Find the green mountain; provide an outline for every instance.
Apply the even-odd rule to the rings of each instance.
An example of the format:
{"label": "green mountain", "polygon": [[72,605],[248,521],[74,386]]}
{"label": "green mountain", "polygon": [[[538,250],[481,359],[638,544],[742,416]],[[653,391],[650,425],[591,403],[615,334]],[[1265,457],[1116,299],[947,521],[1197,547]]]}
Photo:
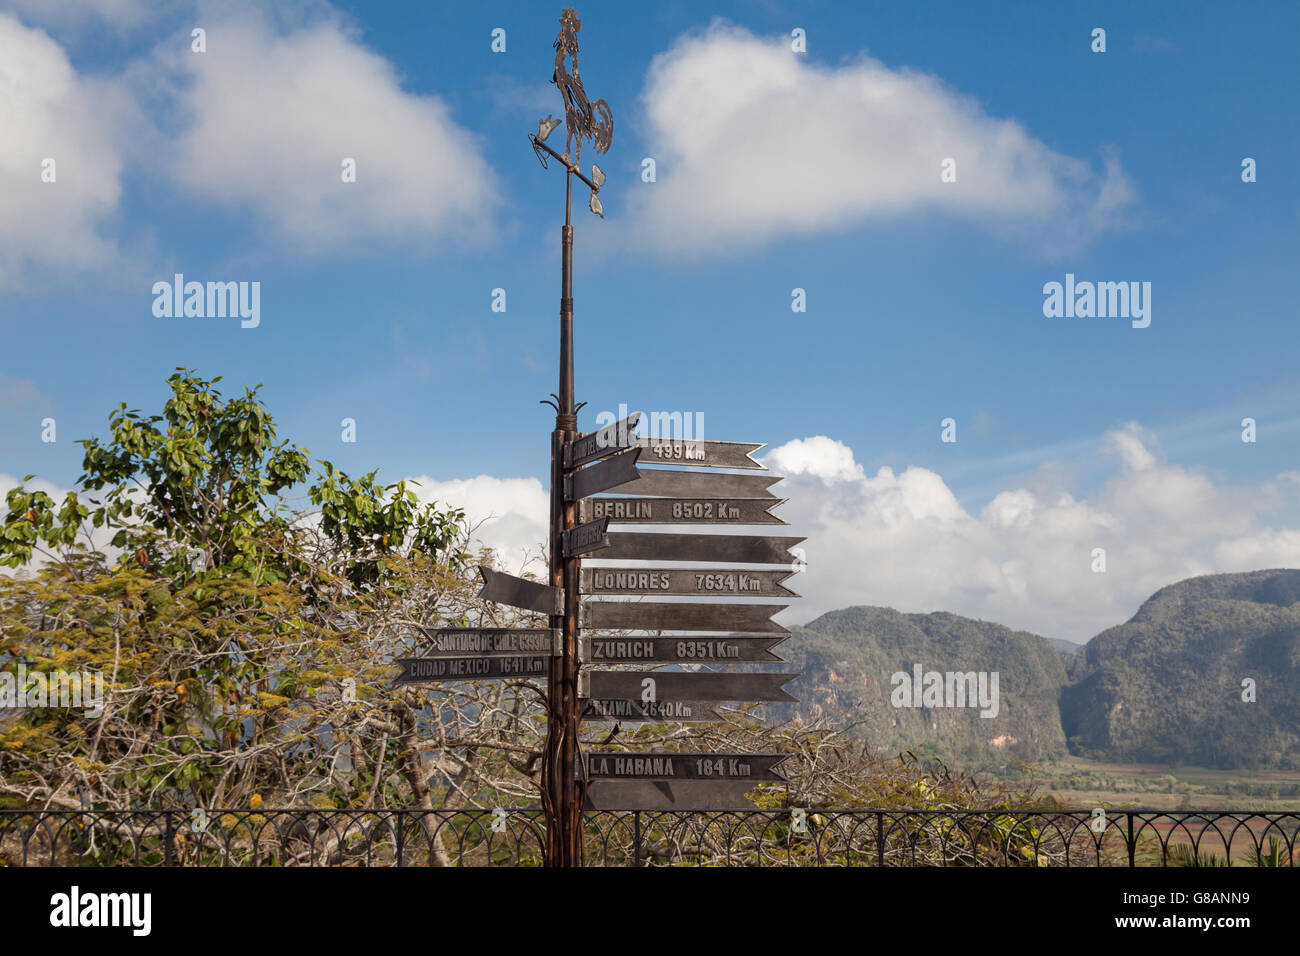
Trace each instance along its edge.
{"label": "green mountain", "polygon": [[[1129,622],[1101,633],[1086,645],[1080,670],[1062,696],[1062,721],[1074,752],[1116,761],[1189,763],[1211,767],[1293,769],[1300,767],[1300,570],[1273,570],[1192,578],[1162,589],[1148,599]],[[1255,683],[1255,702],[1243,701],[1243,680]]]}
{"label": "green mountain", "polygon": [[[907,749],[939,754],[972,765],[993,765],[1011,755],[1032,761],[1066,753],[1066,739],[1060,722],[1058,700],[1066,676],[1061,656],[1043,637],[947,613],[905,614],[886,608],[863,606],[826,613],[795,633],[782,649],[802,675],[788,687],[800,701],[796,711],[807,719],[826,715],[840,721],[847,713],[868,741],[885,750]],[[926,697],[894,707],[904,683],[912,690],[916,665],[924,672],[997,674],[997,715],[984,717],[976,706],[924,706]],[[769,712],[781,717],[779,707]]]}
{"label": "green mountain", "polygon": [[[801,703],[767,709],[773,717],[828,717],[837,722],[854,721],[859,735],[885,751],[906,749],[937,754],[971,768],[996,766],[1014,756],[1032,761],[1072,753],[1111,761],[1191,763],[1213,768],[1300,768],[1300,569],[1196,577],[1167,587],[1152,596],[1129,622],[1104,632],[1082,646],[947,613],[904,614],[888,608],[856,607],[830,612],[794,632],[782,650],[802,676],[788,686]],[[909,684],[916,664],[926,673],[998,672],[998,715],[983,718],[978,707],[948,706],[949,700],[900,698],[900,684]],[[1254,680],[1256,701],[1243,702],[1243,679]]]}

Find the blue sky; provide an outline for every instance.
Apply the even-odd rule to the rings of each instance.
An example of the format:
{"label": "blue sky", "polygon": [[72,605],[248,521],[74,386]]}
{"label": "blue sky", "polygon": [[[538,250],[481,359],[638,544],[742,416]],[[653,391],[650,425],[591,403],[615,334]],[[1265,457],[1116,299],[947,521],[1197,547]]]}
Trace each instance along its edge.
{"label": "blue sky", "polygon": [[[824,435],[833,445],[789,447],[781,461],[812,495],[847,507],[862,537],[893,527],[869,480],[881,469],[940,477],[978,544],[954,562],[987,561],[995,577],[906,591],[905,610],[953,609],[1081,637],[1128,615],[1152,588],[1194,572],[1300,561],[1298,482],[1300,414],[1294,281],[1299,229],[1296,5],[849,3],[582,3],[581,74],[590,96],[607,98],[616,121],[601,222],[575,202],[578,398],[590,408],[703,411],[707,437],[783,444]],[[77,88],[71,100],[26,99],[8,52],[16,137],[0,149],[0,171],[13,183],[60,142],[60,182],[91,169],[103,180],[78,210],[42,215],[51,186],[22,181],[23,215],[0,213],[0,476],[33,473],[62,488],[79,474],[78,438],[103,433],[112,406],[158,407],[176,365],[263,387],[282,434],[346,469],[451,482],[545,477],[549,410],[537,403],[555,388],[562,175],[539,168],[524,135],[561,103],[549,81],[559,4],[304,3],[278,7],[102,0],[78,6],[0,1],[0,43],[30,46],[36,29],[51,37],[28,79],[52,89],[62,56]],[[989,504],[1026,488],[1044,506],[1066,495],[1143,556],[1085,626],[1047,583],[1020,595],[1012,564],[1040,559],[997,535]],[[177,271],[191,279],[260,281],[262,323],[154,317],[152,283]],[[1042,287],[1070,272],[1081,280],[1150,282],[1153,321],[1045,318]],[[1194,484],[1187,510],[1147,526],[1123,480],[1155,469],[1158,488]],[[916,532],[883,553],[836,552],[837,563],[893,559],[924,576],[928,509],[911,502]],[[337,143],[348,147],[392,214],[344,208]],[[815,586],[818,607],[891,601],[867,574]],[[313,92],[316,81],[385,97],[370,126],[354,124],[336,86]],[[1211,502],[1235,502],[1242,512],[1188,541],[1180,537]],[[61,126],[85,115],[113,118],[77,143],[59,140]],[[939,163],[952,143],[958,182],[939,187]],[[810,532],[836,527],[836,514],[799,512]],[[190,27],[207,24],[207,53],[190,52]],[[58,442],[39,442],[44,417],[57,419]],[[1258,442],[1241,442],[1241,419],[1258,420]],[[357,442],[340,441],[340,419],[356,419]],[[788,51],[793,28],[806,31],[807,53]],[[945,417],[957,420],[958,442],[939,441]],[[807,290],[807,312],[791,313],[794,287]],[[1257,161],[1257,182],[1241,182],[1243,157]],[[1091,52],[1093,27],[1106,29],[1106,53]],[[435,184],[424,178],[422,154],[442,167]],[[657,182],[641,181],[643,158],[656,158]],[[506,289],[507,312],[492,312],[492,289]],[[496,27],[506,29],[506,53],[491,52]]]}

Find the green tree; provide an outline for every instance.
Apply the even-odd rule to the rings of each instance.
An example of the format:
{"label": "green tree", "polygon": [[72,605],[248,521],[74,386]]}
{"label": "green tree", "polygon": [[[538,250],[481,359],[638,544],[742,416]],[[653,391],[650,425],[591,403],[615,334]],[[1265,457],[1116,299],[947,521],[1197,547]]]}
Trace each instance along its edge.
{"label": "green tree", "polygon": [[[210,579],[236,571],[249,574],[256,583],[276,581],[304,570],[304,551],[330,549],[345,558],[344,576],[355,586],[388,583],[387,574],[395,555],[427,554],[454,564],[467,556],[455,550],[465,514],[459,510],[419,504],[416,494],[402,481],[382,487],[371,473],[354,479],[323,460],[313,471],[307,450],[277,439],[275,424],[254,388],[226,401],[216,387],[220,377],[207,381],[180,368],[167,380],[172,392],[160,415],[147,416],[122,404],[110,416],[108,441],[94,438],[80,442],[84,449],[83,473],[60,505],[44,492],[19,486],[7,494],[8,511],[0,538],[0,566],[21,567],[36,557],[65,560],[80,545],[90,545],[97,529],[111,536],[107,543],[120,551],[119,566],[130,561],[172,580]],[[315,517],[288,507],[284,493],[311,480],[306,495],[321,510]],[[323,538],[316,536],[312,517],[317,518]]]}
{"label": "green tree", "polygon": [[[253,388],[227,401],[211,382],[179,369],[160,416],[120,407],[111,414],[108,439],[85,440],[84,473],[62,502],[22,486],[10,492],[0,543],[0,560],[20,573],[0,576],[0,673],[98,673],[108,685],[103,716],[89,717],[82,708],[38,707],[0,712],[0,805],[109,808],[274,805],[458,807],[487,787],[496,806],[504,793],[535,800],[530,760],[539,742],[536,695],[491,684],[392,688],[393,657],[418,653],[418,628],[489,613],[477,599],[464,516],[459,510],[420,503],[404,482],[381,486],[372,473],[354,479],[325,461],[313,466],[306,450],[277,439],[275,424]],[[286,496],[303,487],[311,512]],[[447,781],[440,789],[427,783],[435,771]]]}

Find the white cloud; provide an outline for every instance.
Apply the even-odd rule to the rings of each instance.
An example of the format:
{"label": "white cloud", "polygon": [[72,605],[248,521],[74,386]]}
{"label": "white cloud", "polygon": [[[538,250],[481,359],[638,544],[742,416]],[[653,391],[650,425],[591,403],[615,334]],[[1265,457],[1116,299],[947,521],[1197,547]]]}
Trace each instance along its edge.
{"label": "white cloud", "polygon": [[1148,450],[1147,445],[1151,443],[1151,436],[1144,433],[1137,423],[1129,423],[1122,428],[1108,433],[1106,437],[1110,447],[1119,452],[1125,467],[1131,471],[1142,471],[1150,469],[1156,465],[1156,457]]}
{"label": "white cloud", "polygon": [[[115,244],[100,233],[106,220],[116,211],[121,190],[124,142],[132,135],[137,113],[116,84],[81,76],[73,69],[63,48],[42,30],[25,26],[9,14],[0,14],[0,112],[4,117],[4,130],[0,138],[0,182],[5,183],[0,209],[0,290],[21,286],[30,269],[72,271],[107,266],[117,258]],[[54,182],[41,181],[46,159],[53,159]]]}
{"label": "white cloud", "polygon": [[815,436],[807,439],[791,441],[768,454],[769,466],[787,475],[804,474],[815,476],[829,482],[860,480],[865,477],[862,467],[854,461],[852,451],[847,445],[824,436]]}
{"label": "white cloud", "polygon": [[[1263,521],[1289,476],[1258,490],[1218,486],[1198,471],[1164,463],[1150,435],[1135,423],[1105,434],[1101,445],[1113,451],[1119,466],[1091,500],[1079,500],[1068,492],[1038,493],[1020,487],[1001,491],[976,515],[963,508],[937,473],[913,466],[898,474],[886,467],[873,476],[842,480],[854,466],[841,461],[828,477],[797,465],[774,491],[791,500],[781,509],[793,533],[806,535],[807,569],[794,584],[805,599],[796,603],[791,620],[807,620],[825,611],[853,604],[886,605],[910,612],[949,611],[1079,642],[1129,618],[1143,600],[1160,587],[1197,574],[1300,566],[1300,529],[1271,527]],[[807,440],[775,448],[765,461],[770,466],[802,459]],[[1093,548],[1106,549],[1107,572],[1093,573]]]}
{"label": "white cloud", "polygon": [[[842,67],[821,66],[791,52],[788,37],[760,38],[741,28],[716,21],[707,31],[684,36],[652,62],[642,95],[647,113],[646,152],[656,160],[658,182],[630,192],[627,241],[648,242],[665,253],[694,256],[701,252],[757,245],[782,235],[808,233],[932,209],[963,217],[1062,251],[1113,225],[1117,212],[1133,195],[1116,158],[1108,152],[1100,175],[1082,161],[1054,152],[1014,121],[995,118],[933,77],[903,69],[892,69],[865,55]],[[956,159],[957,182],[940,182],[941,161]]]}
{"label": "white cloud", "polygon": [[[495,178],[474,138],[454,121],[447,105],[439,96],[405,91],[391,62],[363,47],[336,19],[323,19],[282,32],[257,10],[243,10],[238,20],[215,6],[205,20],[207,53],[191,53],[188,43],[169,42],[159,55],[182,122],[166,166],[185,188],[204,198],[248,209],[268,226],[272,235],[305,255],[348,248],[360,253],[369,243],[477,242],[490,236],[496,200]],[[341,175],[344,157],[356,159],[356,183],[343,183]]]}
{"label": "white cloud", "polygon": [[115,26],[126,27],[140,25],[148,11],[144,0],[8,0],[7,6],[19,13],[25,20],[60,27],[92,20],[97,20]]}
{"label": "white cloud", "polygon": [[422,503],[432,502],[464,508],[471,522],[477,524],[476,537],[480,543],[495,550],[504,569],[514,572],[524,569],[537,571],[545,566],[534,563],[530,568],[524,568],[545,550],[549,531],[549,493],[537,478],[503,479],[481,475],[465,480],[437,481],[424,476],[406,480],[419,483],[414,490]]}
{"label": "white cloud", "polygon": [[[1103,434],[1098,444],[1109,452],[1114,471],[1088,501],[1048,480],[1038,492],[1021,487],[1003,489],[978,514],[966,510],[938,473],[922,467],[882,468],[868,476],[846,445],[823,435],[792,441],[771,450],[762,460],[774,474],[786,476],[772,491],[789,499],[779,512],[791,525],[780,532],[806,536],[807,569],[792,584],[802,596],[780,619],[803,623],[828,610],[859,604],[890,606],[908,612],[947,611],[1079,642],[1128,619],[1145,599],[1161,587],[1200,574],[1300,566],[1300,528],[1272,527],[1263,518],[1295,494],[1300,477],[1290,471],[1254,489],[1219,486],[1199,471],[1165,463],[1152,434],[1135,422]],[[547,535],[548,496],[540,480],[481,477],[442,483],[419,477],[421,498],[465,507],[472,520],[486,519],[478,534],[512,571],[539,554]],[[1106,549],[1106,573],[1093,573],[1094,548]]]}

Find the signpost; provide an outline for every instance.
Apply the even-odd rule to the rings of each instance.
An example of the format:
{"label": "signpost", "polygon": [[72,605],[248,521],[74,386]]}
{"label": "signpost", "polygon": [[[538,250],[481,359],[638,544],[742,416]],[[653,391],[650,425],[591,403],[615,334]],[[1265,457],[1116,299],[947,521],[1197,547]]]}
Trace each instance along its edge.
{"label": "signpost", "polygon": [[793,702],[797,700],[783,689],[783,685],[799,676],[793,673],[721,672],[680,672],[662,670],[658,671],[593,671],[584,675],[581,684],[591,698],[612,698],[690,701],[713,703],[728,701],[746,702],[763,701]]}
{"label": "signpost", "polygon": [[[782,479],[776,476],[682,471],[657,469],[639,472],[639,478],[609,489],[617,494],[650,497],[710,497],[772,499],[776,497],[768,488]],[[637,448],[641,453],[640,462],[645,465],[644,448]]]}
{"label": "signpost", "polygon": [[656,524],[728,524],[737,525],[788,524],[783,520],[771,513],[772,509],[783,503],[785,499],[696,498],[612,497],[606,498],[585,499],[580,503],[579,515],[582,520],[592,520],[604,516],[609,517],[611,523]]}
{"label": "signpost", "polygon": [[640,477],[636,464],[642,449],[635,448],[623,452],[565,477],[566,500],[571,501],[631,483],[635,483]]}
{"label": "signpost", "polygon": [[402,671],[392,682],[393,687],[410,683],[539,677],[545,677],[549,667],[550,655],[544,656],[492,656],[404,658],[394,661],[402,667]]}
{"label": "signpost", "polygon": [[674,638],[635,637],[629,636],[607,637],[583,637],[580,641],[580,648],[584,662],[607,664],[618,663],[683,663],[782,662],[781,658],[771,652],[771,648],[784,641],[784,637],[729,636],[723,637],[682,636]]}
{"label": "signpost", "polygon": [[782,754],[659,753],[647,754],[597,752],[586,755],[586,772],[588,779],[643,779],[697,780],[714,779],[760,782],[787,780],[775,767],[789,756]]}
{"label": "signpost", "polygon": [[[607,532],[609,517],[602,517],[583,524],[565,529],[559,534],[561,550],[565,559],[573,558],[591,551],[607,548],[609,544]],[[576,510],[571,506],[566,511],[571,515]]]}
{"label": "signpost", "polygon": [[787,633],[786,629],[769,618],[788,606],[765,604],[670,603],[634,601],[601,601],[584,604],[582,615],[582,626],[600,629],[703,631],[727,631],[761,633]]}
{"label": "signpost", "polygon": [[797,557],[789,550],[806,540],[800,537],[777,537],[722,534],[666,533],[617,532],[608,534],[608,546],[599,557],[603,560],[620,559],[791,565]]}
{"label": "signpost", "polygon": [[557,653],[557,634],[551,628],[446,628],[435,630],[420,628],[432,644],[430,656],[460,656],[468,654],[495,656],[528,655],[536,654],[551,655]]}
{"label": "signpost", "polygon": [[717,722],[723,719],[715,712],[710,704],[690,701],[645,701],[622,698],[585,698],[584,719],[624,722]]}
{"label": "signpost", "polygon": [[[784,687],[796,674],[747,671],[581,671],[582,663],[667,665],[780,662],[772,650],[788,632],[770,618],[786,604],[726,603],[708,599],[736,597],[778,599],[795,596],[786,586],[801,538],[698,532],[702,528],[786,523],[771,512],[783,502],[769,490],[779,477],[711,472],[703,469],[765,470],[752,456],[763,444],[636,436],[640,412],[588,434],[579,433],[574,389],[572,192],[575,180],[591,189],[588,208],[604,218],[599,194],[607,176],[594,162],[586,175],[578,162],[584,141],[603,154],[612,143],[612,114],[604,100],[588,98],[577,70],[579,20],[572,7],[562,12],[552,78],[564,100],[564,121],[547,116],[528,140],[544,169],[555,159],[565,173],[565,218],[561,233],[559,390],[551,396],[556,415],[551,444],[548,581],[538,583],[483,567],[480,598],[548,616],[548,627],[422,629],[432,645],[424,657],[400,659],[394,684],[495,679],[546,679],[547,734],[541,761],[541,792],[546,821],[545,863],[549,866],[581,866],[584,804],[603,809],[727,808],[748,806],[744,794],[760,782],[782,782],[780,754],[581,752],[581,721],[721,721],[713,706],[722,701],[792,701]],[[581,568],[582,556],[593,554],[604,561],[686,562],[706,568]],[[610,523],[687,524],[691,533],[608,532]],[[581,627],[612,631],[700,631],[707,636],[641,637],[615,633],[581,636]],[[667,595],[705,601],[579,601],[590,595]],[[545,142],[562,121],[567,131],[562,154]],[[736,568],[748,564],[787,566],[760,570]]]}
{"label": "signpost", "polygon": [[643,438],[636,439],[636,444],[647,449],[645,462],[736,469],[765,469],[763,465],[752,458],[752,453],[763,447],[763,443],[753,443],[679,440],[670,438]]}
{"label": "signpost", "polygon": [[633,434],[639,421],[641,413],[637,412],[624,419],[607,426],[595,432],[572,441],[566,447],[564,455],[564,466],[568,469],[573,469],[611,454],[622,449],[630,448],[636,443]]}
{"label": "signpost", "polygon": [[515,607],[547,614],[561,614],[563,605],[563,592],[559,589],[480,566],[479,570],[485,584],[478,594],[479,599],[503,603]]}
{"label": "signpost", "polygon": [[583,594],[610,595],[685,595],[701,597],[739,596],[784,598],[798,596],[782,584],[794,574],[786,570],[699,569],[656,568],[585,568],[581,570],[580,589]]}

